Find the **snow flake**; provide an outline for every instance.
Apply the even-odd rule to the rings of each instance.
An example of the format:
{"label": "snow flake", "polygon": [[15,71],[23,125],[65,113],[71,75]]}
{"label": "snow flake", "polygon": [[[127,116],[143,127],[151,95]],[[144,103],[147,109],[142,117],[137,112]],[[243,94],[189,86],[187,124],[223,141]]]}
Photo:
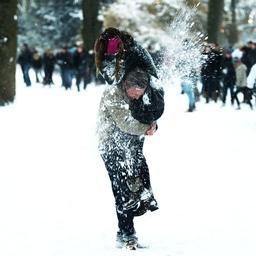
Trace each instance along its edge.
{"label": "snow flake", "polygon": [[151,103],[147,93],[146,92],[143,96],[143,103],[146,105],[150,105]]}

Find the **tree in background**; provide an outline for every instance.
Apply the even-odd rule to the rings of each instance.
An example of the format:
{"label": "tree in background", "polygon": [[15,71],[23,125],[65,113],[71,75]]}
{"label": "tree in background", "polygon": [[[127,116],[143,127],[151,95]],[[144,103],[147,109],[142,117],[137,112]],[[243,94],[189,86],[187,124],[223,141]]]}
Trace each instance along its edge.
{"label": "tree in background", "polygon": [[0,30],[0,88],[0,105],[4,105],[9,102],[13,102],[15,95],[15,81],[16,59],[17,37],[17,18],[16,14],[17,10],[17,0],[0,0],[0,25],[1,23]]}
{"label": "tree in background", "polygon": [[238,34],[237,23],[236,12],[236,8],[238,1],[239,0],[231,0],[230,7],[231,15],[231,19],[230,32],[228,38],[228,42],[229,40],[230,45],[234,45],[238,40]]}
{"label": "tree in background", "polygon": [[83,25],[82,34],[85,47],[86,50],[91,50],[94,48],[94,44],[96,39],[100,33],[102,25],[98,19],[98,14],[100,6],[100,1],[98,0],[84,0],[82,1],[83,21]]}
{"label": "tree in background", "polygon": [[242,42],[245,43],[248,41],[253,40],[251,41],[256,41],[256,1],[254,0],[237,0],[236,7],[236,21],[238,32],[239,39],[238,42]]}
{"label": "tree in background", "polygon": [[213,0],[209,0],[208,6],[209,4],[208,19],[207,27],[208,35],[208,42],[212,43],[213,42],[218,43],[220,38],[220,31],[222,23],[223,12],[224,8],[224,0],[217,0],[219,1]]}
{"label": "tree in background", "polygon": [[20,0],[19,6],[19,16],[18,20],[19,26],[19,44],[28,43],[33,46],[45,49],[49,47],[54,48],[60,47],[66,44],[70,45],[74,44],[77,40],[81,40],[82,13],[81,8],[81,0],[64,0],[60,1],[50,0]]}

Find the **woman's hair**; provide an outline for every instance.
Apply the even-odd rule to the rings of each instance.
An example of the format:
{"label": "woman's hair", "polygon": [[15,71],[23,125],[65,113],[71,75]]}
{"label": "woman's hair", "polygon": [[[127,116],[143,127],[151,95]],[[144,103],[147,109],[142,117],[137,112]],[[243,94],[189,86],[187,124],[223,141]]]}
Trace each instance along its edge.
{"label": "woman's hair", "polygon": [[127,88],[134,87],[145,88],[149,85],[150,81],[150,77],[149,77],[148,73],[139,68],[135,68],[127,74],[124,80],[124,83]]}
{"label": "woman's hair", "polygon": [[115,28],[111,27],[109,27],[103,31],[97,40],[96,40],[94,48],[95,54],[95,59],[96,73],[98,74],[100,71],[101,66],[102,62],[104,59],[107,52],[109,39],[118,38],[120,39],[120,43],[118,45],[119,48],[116,57],[116,77],[118,81],[118,75],[119,73],[121,60],[125,58],[125,49],[129,48],[134,42],[133,37],[128,33],[124,31],[121,31]]}

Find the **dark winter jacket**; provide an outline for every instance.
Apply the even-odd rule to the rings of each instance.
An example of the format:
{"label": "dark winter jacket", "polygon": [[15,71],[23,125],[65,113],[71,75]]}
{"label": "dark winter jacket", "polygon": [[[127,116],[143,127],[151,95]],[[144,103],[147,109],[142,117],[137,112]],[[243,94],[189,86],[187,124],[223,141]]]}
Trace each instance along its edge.
{"label": "dark winter jacket", "polygon": [[157,89],[149,85],[146,89],[146,90],[143,97],[142,97],[137,100],[135,99],[130,101],[129,107],[131,111],[132,116],[137,120],[138,120],[142,123],[146,124],[150,124],[155,121],[159,119],[162,115],[163,114],[165,105],[164,100],[164,92],[162,88]]}
{"label": "dark winter jacket", "polygon": [[68,69],[73,68],[73,61],[72,56],[68,51],[66,52],[61,52],[56,55],[57,63],[60,67],[64,69]]}
{"label": "dark winter jacket", "polygon": [[208,53],[204,53],[204,55],[206,58],[206,59],[202,66],[201,73],[202,77],[207,78],[217,78],[217,79],[221,78],[222,56],[220,52],[218,51],[212,50]]}
{"label": "dark winter jacket", "polygon": [[42,67],[42,59],[39,53],[38,52],[34,52],[32,56],[32,65],[34,69],[41,69]]}
{"label": "dark winter jacket", "polygon": [[80,53],[77,51],[75,51],[73,59],[74,63],[74,67],[75,67],[77,71],[81,72],[85,72],[86,68],[88,67],[89,59],[90,58],[89,53],[88,53],[84,51]]}
{"label": "dark winter jacket", "polygon": [[136,67],[140,68],[146,72],[150,75],[154,76],[154,77],[158,78],[157,71],[156,67],[152,58],[148,51],[142,47],[142,46],[135,42],[134,41],[134,45],[128,49],[127,54],[125,61],[125,74],[126,74]]}
{"label": "dark winter jacket", "polygon": [[[129,107],[131,111],[132,116],[137,120],[142,123],[147,124],[151,124],[159,119],[162,115],[163,114],[165,105],[164,100],[164,92],[162,88],[156,88],[156,87],[153,83],[151,78],[148,74],[149,79],[147,80],[149,81],[147,87],[143,96],[138,99],[131,100],[129,104]],[[127,75],[137,67],[141,68],[143,70],[143,68],[139,65],[143,63],[143,62],[138,61],[137,62],[136,58],[128,60],[131,65],[127,66],[127,72],[124,76],[123,81],[125,81]],[[144,68],[144,70],[146,73],[147,71]]]}
{"label": "dark winter jacket", "polygon": [[249,56],[250,66],[251,64],[250,68],[251,70],[251,68],[255,63],[256,65],[256,49],[251,49],[250,53],[249,51]]}
{"label": "dark winter jacket", "polygon": [[224,85],[234,86],[236,82],[236,75],[234,66],[232,61],[232,57],[228,58],[226,57],[223,62],[223,67],[222,71],[223,75],[223,81]]}
{"label": "dark winter jacket", "polygon": [[54,68],[55,62],[56,64],[56,59],[54,55],[53,54],[49,54],[45,53],[43,57],[43,65],[45,70],[53,70]]}
{"label": "dark winter jacket", "polygon": [[250,54],[251,49],[249,47],[245,46],[241,48],[241,49],[243,53],[241,60],[243,64],[245,64],[247,68],[247,75],[249,74],[252,64],[251,65]]}
{"label": "dark winter jacket", "polygon": [[24,48],[18,57],[18,62],[20,65],[31,64],[32,62],[32,53],[29,48],[25,48],[25,50]]}

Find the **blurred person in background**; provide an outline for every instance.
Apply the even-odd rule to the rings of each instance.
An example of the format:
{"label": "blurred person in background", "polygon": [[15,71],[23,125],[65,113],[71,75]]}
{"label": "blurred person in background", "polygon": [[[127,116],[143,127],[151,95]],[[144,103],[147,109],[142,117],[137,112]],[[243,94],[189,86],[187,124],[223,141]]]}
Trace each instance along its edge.
{"label": "blurred person in background", "polygon": [[49,85],[53,84],[52,74],[53,75],[56,59],[54,55],[53,50],[50,48],[48,48],[45,52],[43,56],[43,63],[44,73],[45,75],[43,80],[43,84],[45,85]]}
{"label": "blurred person in background", "polygon": [[251,69],[249,74],[247,78],[247,87],[251,90],[251,94],[256,96],[256,64],[254,64]]}
{"label": "blurred person in background", "polygon": [[66,90],[71,89],[72,84],[73,66],[73,59],[71,54],[68,50],[68,48],[67,46],[63,46],[61,49],[61,51],[57,53],[56,58],[56,62],[60,67],[62,81],[62,85]]}
{"label": "blurred person in background", "polygon": [[18,56],[17,62],[20,64],[22,70],[23,76],[24,81],[27,86],[31,86],[31,82],[29,74],[29,71],[31,67],[32,59],[32,53],[28,45],[29,44],[24,43],[21,49],[21,53]]}
{"label": "blurred person in background", "polygon": [[35,47],[32,51],[32,68],[34,69],[36,78],[36,82],[38,83],[40,82],[39,77],[40,71],[41,73],[42,65],[42,58],[40,54],[36,48]]}
{"label": "blurred person in background", "polygon": [[242,62],[240,58],[236,57],[233,60],[235,68],[236,76],[236,90],[234,94],[234,99],[237,103],[237,109],[240,109],[240,102],[238,96],[239,93],[242,93],[244,96],[245,103],[247,103],[250,107],[252,110],[253,108],[251,101],[252,97],[252,93],[251,89],[247,87],[247,74],[246,76],[247,67]]}
{"label": "blurred person in background", "polygon": [[203,52],[203,56],[205,60],[202,66],[201,71],[202,89],[202,93],[205,97],[206,99],[206,103],[209,103],[210,100],[214,100],[216,103],[220,94],[220,82],[221,78],[222,58],[222,54],[221,50],[217,44],[213,43],[213,44],[206,45],[204,50]]}
{"label": "blurred person in background", "polygon": [[248,41],[246,45],[243,46],[239,49],[242,51],[242,55],[241,59],[242,63],[244,63],[246,65],[247,69],[247,76],[248,76],[252,66],[256,63],[256,44],[252,41]]}
{"label": "blurred person in background", "polygon": [[80,91],[80,84],[83,79],[84,88],[85,90],[89,81],[90,83],[90,70],[89,66],[90,58],[89,53],[86,52],[83,45],[81,44],[79,45],[78,45],[75,52],[74,53],[73,57],[75,72],[76,82],[77,90]]}
{"label": "blurred person in background", "polygon": [[233,62],[232,55],[230,50],[225,50],[224,53],[224,57],[222,71],[223,82],[222,95],[222,101],[224,106],[226,103],[226,99],[228,91],[229,89],[230,93],[231,101],[232,106],[234,102],[234,91],[236,80],[236,75],[235,68]]}

